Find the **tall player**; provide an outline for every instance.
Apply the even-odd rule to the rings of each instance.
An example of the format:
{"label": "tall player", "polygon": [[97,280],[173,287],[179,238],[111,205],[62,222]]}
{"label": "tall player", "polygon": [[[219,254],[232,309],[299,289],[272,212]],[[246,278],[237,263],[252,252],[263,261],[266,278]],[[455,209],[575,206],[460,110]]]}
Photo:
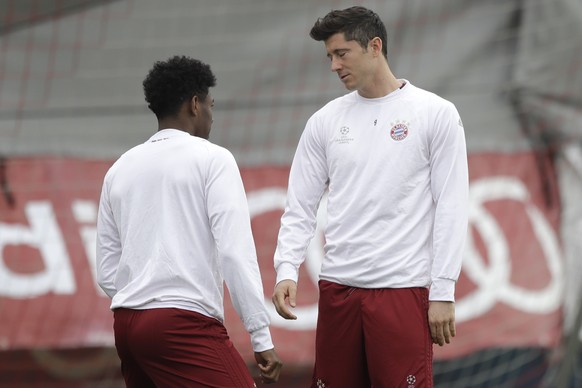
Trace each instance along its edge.
{"label": "tall player", "polygon": [[326,243],[319,284],[320,299],[316,335],[316,357],[312,387],[432,387],[432,345],[449,343],[455,335],[454,288],[460,272],[462,251],[467,229],[468,171],[464,132],[459,114],[452,103],[393,75],[388,63],[386,29],[379,16],[371,10],[358,6],[332,12],[317,20],[310,33],[313,39],[324,42],[332,69],[350,93],[331,101],[308,120],[300,141],[291,167],[286,208],[282,217],[275,259],[277,278],[273,299],[277,312],[286,319],[297,319],[288,306],[295,307],[298,271],[315,228],[317,207],[324,192],[328,189]]}

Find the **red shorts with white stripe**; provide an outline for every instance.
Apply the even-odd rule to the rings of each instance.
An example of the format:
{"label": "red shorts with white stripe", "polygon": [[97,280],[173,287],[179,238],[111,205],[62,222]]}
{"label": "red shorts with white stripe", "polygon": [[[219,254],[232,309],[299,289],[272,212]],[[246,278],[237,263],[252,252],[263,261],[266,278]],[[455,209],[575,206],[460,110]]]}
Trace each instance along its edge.
{"label": "red shorts with white stripe", "polygon": [[121,361],[122,372],[127,388],[182,387],[256,387],[246,365],[228,337],[225,327],[217,320],[192,311],[172,308],[137,310],[119,308],[114,310],[114,331],[116,348]]}
{"label": "red shorts with white stripe", "polygon": [[428,292],[427,288],[371,289],[355,288],[322,280],[318,283],[320,292],[318,321],[316,332],[316,359],[312,383],[312,388],[357,388],[371,387],[375,388],[392,387],[418,388],[433,387],[432,364],[433,351],[428,322]]}

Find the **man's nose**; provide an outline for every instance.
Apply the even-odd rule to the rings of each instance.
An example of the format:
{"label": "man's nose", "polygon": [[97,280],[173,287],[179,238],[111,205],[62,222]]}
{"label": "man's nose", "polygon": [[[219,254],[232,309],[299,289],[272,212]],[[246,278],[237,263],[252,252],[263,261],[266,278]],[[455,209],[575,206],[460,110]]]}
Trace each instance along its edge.
{"label": "man's nose", "polygon": [[341,65],[340,61],[336,58],[332,57],[331,62],[331,71],[336,72],[341,69]]}

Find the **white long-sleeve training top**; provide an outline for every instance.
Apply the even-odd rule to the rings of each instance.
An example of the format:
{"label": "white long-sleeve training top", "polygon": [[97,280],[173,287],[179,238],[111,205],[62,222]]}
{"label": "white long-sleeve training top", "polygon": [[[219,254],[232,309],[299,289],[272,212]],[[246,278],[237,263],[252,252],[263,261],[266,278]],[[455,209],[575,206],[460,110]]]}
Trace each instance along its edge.
{"label": "white long-sleeve training top", "polygon": [[274,261],[277,272],[277,282],[286,279],[297,280],[299,267],[303,261],[307,247],[315,232],[317,207],[324,193],[328,188],[325,252],[320,275],[321,279],[361,288],[430,287],[429,300],[454,301],[455,283],[460,273],[463,247],[467,231],[468,207],[468,168],[464,131],[458,112],[452,103],[434,94],[418,88],[404,80],[405,86],[382,98],[366,99],[353,92],[331,101],[309,119],[298,145],[290,173],[286,208],[282,219]]}
{"label": "white long-sleeve training top", "polygon": [[229,151],[210,142],[176,129],[164,129],[152,136],[148,141],[129,150],[116,161],[105,176],[100,201],[97,228],[97,277],[99,285],[112,299],[111,309],[123,307],[132,309],[177,308],[193,311],[224,321],[223,293],[225,281],[229,290],[233,304],[251,338],[253,350],[259,352],[273,348],[261,280],[251,228],[247,200],[239,170],[234,158]]}

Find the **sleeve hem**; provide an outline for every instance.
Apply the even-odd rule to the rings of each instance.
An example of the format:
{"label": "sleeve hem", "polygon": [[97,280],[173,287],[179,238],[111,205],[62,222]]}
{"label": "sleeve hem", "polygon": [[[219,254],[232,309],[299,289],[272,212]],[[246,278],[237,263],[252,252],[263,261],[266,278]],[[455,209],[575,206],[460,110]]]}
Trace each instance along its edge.
{"label": "sleeve hem", "polygon": [[297,284],[298,278],[298,270],[292,263],[283,262],[278,266],[277,270],[276,285],[283,280],[294,280]]}
{"label": "sleeve hem", "polygon": [[435,278],[432,282],[429,293],[429,301],[448,301],[453,302],[455,301],[454,297],[455,287],[456,282],[452,279],[440,278]]}
{"label": "sleeve hem", "polygon": [[264,327],[254,331],[250,333],[252,346],[254,352],[262,352],[274,348],[269,328],[268,327]]}

